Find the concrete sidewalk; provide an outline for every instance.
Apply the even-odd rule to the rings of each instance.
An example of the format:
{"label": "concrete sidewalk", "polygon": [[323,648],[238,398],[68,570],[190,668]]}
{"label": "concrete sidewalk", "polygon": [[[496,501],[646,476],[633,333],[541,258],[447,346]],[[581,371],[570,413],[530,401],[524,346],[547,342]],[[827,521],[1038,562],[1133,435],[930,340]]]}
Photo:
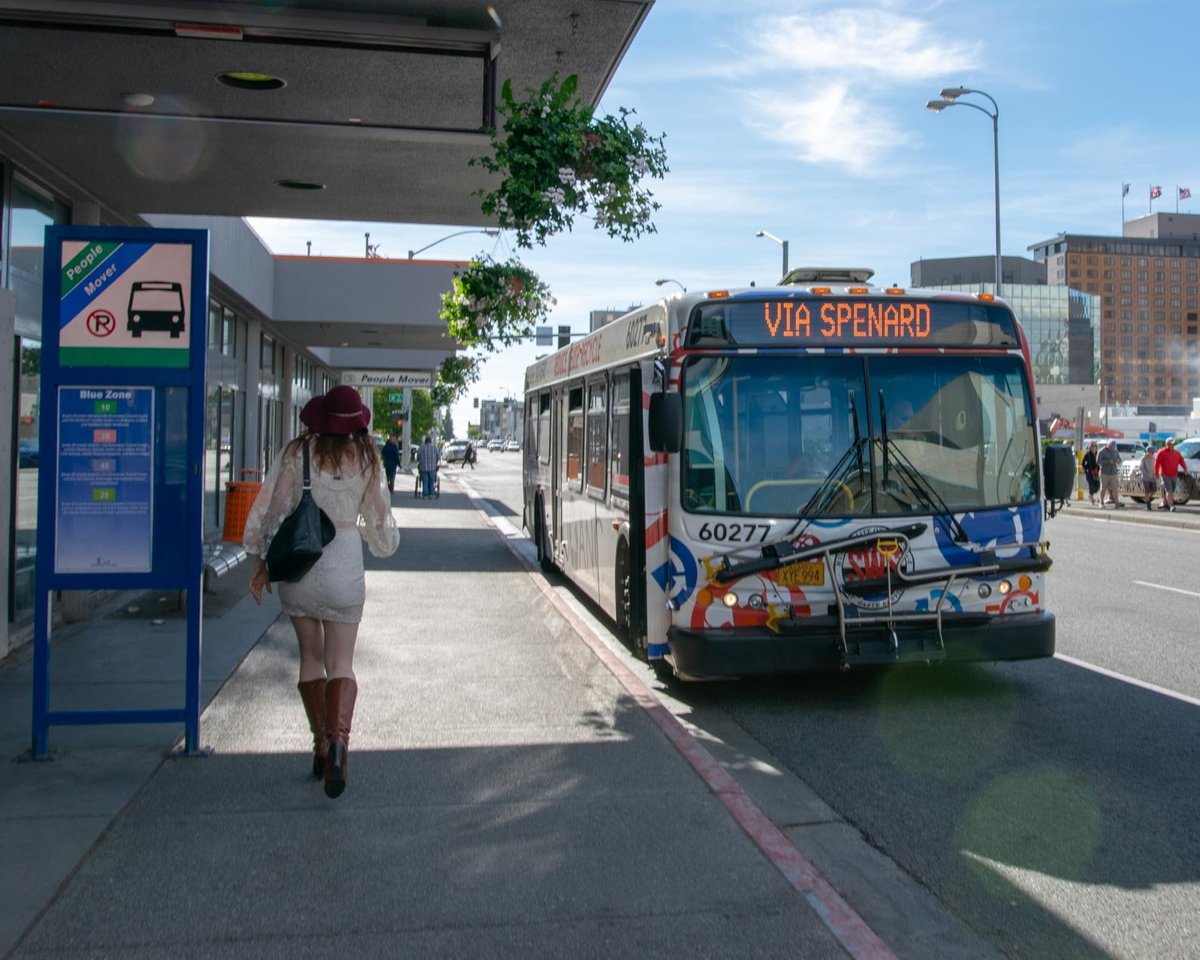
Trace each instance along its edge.
{"label": "concrete sidewalk", "polygon": [[[164,759],[179,730],[142,725],[51,729],[52,762],[12,764],[0,804],[0,838],[13,866],[0,881],[0,950],[14,957],[564,957],[845,957],[847,952],[806,901],[762,853],[614,675],[592,652],[467,499],[449,483],[435,502],[395,495],[402,536],[400,552],[383,562],[368,558],[368,600],[355,663],[360,685],[346,794],[331,802],[308,776],[308,736],[296,687],[297,658],[291,626],[272,603],[262,609],[233,593],[205,618],[203,743],[214,750],[207,758]],[[55,637],[53,706],[176,705],[182,698],[182,621],[123,608],[71,635]],[[0,667],[0,735],[11,758],[29,747],[31,656],[17,656]]]}

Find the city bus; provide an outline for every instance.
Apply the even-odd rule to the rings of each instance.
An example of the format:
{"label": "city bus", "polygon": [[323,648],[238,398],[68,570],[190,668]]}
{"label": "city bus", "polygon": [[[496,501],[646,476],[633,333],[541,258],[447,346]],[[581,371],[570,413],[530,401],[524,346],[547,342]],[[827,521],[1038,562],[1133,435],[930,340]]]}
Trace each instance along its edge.
{"label": "city bus", "polygon": [[1001,661],[1052,656],[1055,648],[1054,616],[1046,609],[1046,575],[1051,566],[1043,525],[1072,494],[1076,467],[1069,447],[1040,450],[1029,345],[1010,307],[991,295],[872,287],[870,270],[805,268],[792,271],[775,287],[679,293],[628,313],[530,366],[525,375],[522,518],[543,569],[560,571],[608,615],[625,642],[644,658],[686,680],[944,661]]}

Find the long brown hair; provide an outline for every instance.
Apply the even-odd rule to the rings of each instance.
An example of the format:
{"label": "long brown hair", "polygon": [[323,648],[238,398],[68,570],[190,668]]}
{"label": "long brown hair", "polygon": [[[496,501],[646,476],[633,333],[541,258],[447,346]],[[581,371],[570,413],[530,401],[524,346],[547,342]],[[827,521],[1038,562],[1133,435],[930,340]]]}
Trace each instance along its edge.
{"label": "long brown hair", "polygon": [[346,463],[357,460],[361,473],[373,476],[378,472],[380,461],[378,450],[367,430],[363,429],[350,435],[330,434],[321,434],[305,430],[289,443],[284,453],[299,454],[302,444],[312,441],[314,466],[326,472],[335,473]]}

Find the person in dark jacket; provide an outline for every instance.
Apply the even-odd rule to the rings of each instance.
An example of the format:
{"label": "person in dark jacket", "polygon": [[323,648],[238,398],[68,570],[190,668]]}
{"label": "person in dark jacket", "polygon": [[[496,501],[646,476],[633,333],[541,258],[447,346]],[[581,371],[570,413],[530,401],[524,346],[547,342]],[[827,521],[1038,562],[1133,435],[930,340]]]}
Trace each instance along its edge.
{"label": "person in dark jacket", "polygon": [[386,476],[388,491],[395,493],[395,477],[400,461],[400,454],[396,434],[390,434],[382,449],[381,454]]}
{"label": "person in dark jacket", "polygon": [[1099,471],[1097,456],[1098,444],[1093,440],[1088,446],[1081,463],[1088,489],[1088,499],[1094,506],[1096,502],[1096,495],[1100,490]]}

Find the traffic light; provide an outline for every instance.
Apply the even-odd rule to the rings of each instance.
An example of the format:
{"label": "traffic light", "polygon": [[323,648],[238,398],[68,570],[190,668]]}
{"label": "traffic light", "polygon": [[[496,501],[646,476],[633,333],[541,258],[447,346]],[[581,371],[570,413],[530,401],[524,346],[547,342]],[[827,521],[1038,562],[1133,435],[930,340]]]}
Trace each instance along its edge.
{"label": "traffic light", "polygon": [[569,325],[558,325],[558,346],[561,349],[570,345],[571,329]]}

